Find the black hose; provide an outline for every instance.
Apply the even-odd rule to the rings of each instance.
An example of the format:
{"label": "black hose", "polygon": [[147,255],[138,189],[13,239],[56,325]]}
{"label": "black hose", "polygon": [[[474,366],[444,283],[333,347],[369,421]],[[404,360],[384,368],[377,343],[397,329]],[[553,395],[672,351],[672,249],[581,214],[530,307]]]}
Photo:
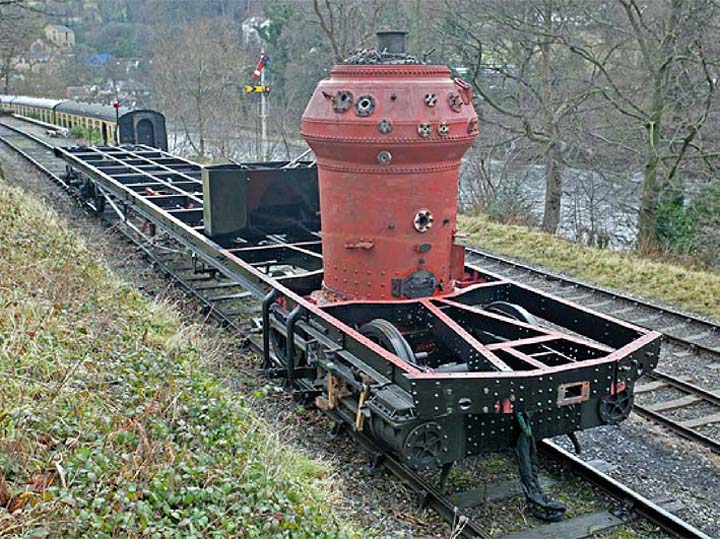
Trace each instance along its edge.
{"label": "black hose", "polygon": [[262,302],[262,313],[263,335],[263,369],[267,371],[270,367],[270,307],[277,299],[279,295],[277,290],[273,289],[265,296]]}
{"label": "black hose", "polygon": [[302,307],[298,305],[291,312],[288,317],[286,324],[286,341],[287,379],[289,388],[293,385],[294,377],[294,371],[295,367],[294,363],[295,347],[294,339],[295,331],[295,325],[302,313]]}

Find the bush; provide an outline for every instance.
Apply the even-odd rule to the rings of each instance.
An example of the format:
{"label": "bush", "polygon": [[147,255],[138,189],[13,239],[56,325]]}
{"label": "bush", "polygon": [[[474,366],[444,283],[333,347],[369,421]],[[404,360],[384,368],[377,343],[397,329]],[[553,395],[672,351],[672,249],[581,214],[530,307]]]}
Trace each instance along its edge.
{"label": "bush", "polygon": [[466,213],[483,213],[498,223],[528,225],[532,223],[531,211],[532,202],[528,187],[533,171],[532,167],[515,167],[513,163],[507,164],[495,159],[490,159],[471,151],[461,168],[459,191],[459,208]]}
{"label": "bush", "polygon": [[84,132],[84,128],[83,128],[79,126],[75,126],[70,129],[70,133],[72,137],[77,138],[83,138]]}
{"label": "bush", "polygon": [[81,139],[90,144],[102,144],[102,135],[100,129],[91,128],[87,128],[80,126],[75,126],[70,129],[70,134],[75,138]]}
{"label": "bush", "polygon": [[709,266],[720,266],[720,181],[715,180],[701,187],[696,195],[688,200],[680,190],[669,190],[662,197],[658,208],[657,223],[657,235],[661,245],[665,248],[680,254],[690,255],[696,257]]}

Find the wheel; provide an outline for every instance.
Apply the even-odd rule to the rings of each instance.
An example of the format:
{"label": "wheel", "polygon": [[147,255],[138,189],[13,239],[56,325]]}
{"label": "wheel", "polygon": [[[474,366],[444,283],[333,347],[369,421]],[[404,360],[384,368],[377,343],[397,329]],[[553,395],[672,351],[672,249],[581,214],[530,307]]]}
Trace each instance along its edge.
{"label": "wheel", "polygon": [[440,457],[447,448],[447,444],[440,424],[435,422],[431,422],[418,425],[408,435],[403,445],[403,452],[407,463],[413,468],[420,469],[434,466],[440,463]]}
{"label": "wheel", "polygon": [[359,327],[359,332],[366,337],[386,350],[396,355],[405,362],[415,365],[415,355],[412,349],[402,334],[393,324],[386,320],[382,319],[375,319]]}
{"label": "wheel", "polygon": [[496,301],[488,304],[483,307],[484,310],[497,314],[511,318],[515,320],[525,322],[532,325],[540,325],[536,318],[524,308],[517,304],[501,301]]}
{"label": "wheel", "polygon": [[627,418],[631,412],[634,399],[633,394],[626,389],[618,393],[602,398],[599,404],[599,415],[604,422],[610,425],[615,425],[621,422]]}
{"label": "wheel", "polygon": [[96,187],[94,183],[89,179],[85,179],[82,184],[79,190],[81,195],[85,201],[92,201],[92,207],[96,213],[100,214],[104,211],[105,205],[105,197]]}
{"label": "wheel", "polygon": [[286,344],[287,340],[285,336],[280,333],[276,328],[270,326],[269,333],[271,346],[274,353],[278,360],[284,365],[286,364]]}

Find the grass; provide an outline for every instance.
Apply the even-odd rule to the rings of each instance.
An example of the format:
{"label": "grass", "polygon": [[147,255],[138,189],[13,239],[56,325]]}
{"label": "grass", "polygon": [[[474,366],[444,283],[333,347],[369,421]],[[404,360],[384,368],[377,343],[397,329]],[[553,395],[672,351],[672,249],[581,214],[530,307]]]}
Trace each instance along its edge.
{"label": "grass", "polygon": [[206,342],[197,327],[184,325],[170,306],[146,299],[93,258],[87,247],[52,213],[32,198],[0,181],[0,500],[0,537],[364,537],[368,535],[333,510],[340,490],[331,466],[309,458],[283,443],[269,425],[260,420],[240,395],[232,392],[208,371],[207,362],[220,351]]}
{"label": "grass", "polygon": [[720,273],[698,270],[666,262],[644,258],[636,254],[616,252],[580,245],[549,234],[529,231],[526,227],[498,224],[481,215],[458,215],[458,229],[467,234],[466,243],[490,250],[497,253],[521,258],[533,264],[541,265],[555,271],[562,272],[583,280],[696,312],[720,320]]}

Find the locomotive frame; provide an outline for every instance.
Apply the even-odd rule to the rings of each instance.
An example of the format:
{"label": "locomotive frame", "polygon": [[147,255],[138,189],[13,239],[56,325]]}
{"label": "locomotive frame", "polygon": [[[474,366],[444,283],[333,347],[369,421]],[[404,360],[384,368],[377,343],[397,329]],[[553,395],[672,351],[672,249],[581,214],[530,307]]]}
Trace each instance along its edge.
{"label": "locomotive frame", "polygon": [[[633,383],[658,363],[660,334],[540,292],[469,264],[464,267],[468,277],[452,295],[401,300],[340,302],[320,306],[308,297],[322,283],[322,251],[312,207],[303,207],[295,214],[308,216],[279,232],[270,207],[265,209],[269,219],[254,224],[243,233],[215,238],[206,236],[203,221],[208,182],[203,183],[201,166],[154,148],[136,147],[56,148],[55,153],[67,162],[77,182],[89,182],[121,211],[137,214],[193,252],[199,262],[241,284],[262,301],[263,365],[266,374],[285,380],[294,393],[333,413],[351,428],[366,432],[414,468],[442,465],[444,473],[455,460],[485,452],[515,447],[524,436],[539,439],[623,420],[631,412]],[[255,173],[281,178],[288,170],[288,162],[236,166],[250,183]],[[396,334],[378,319],[404,329],[399,335],[414,344],[410,352]],[[441,350],[422,350],[423,337],[430,335]],[[313,163],[292,163],[313,178]],[[432,356],[456,359],[432,365]]]}

